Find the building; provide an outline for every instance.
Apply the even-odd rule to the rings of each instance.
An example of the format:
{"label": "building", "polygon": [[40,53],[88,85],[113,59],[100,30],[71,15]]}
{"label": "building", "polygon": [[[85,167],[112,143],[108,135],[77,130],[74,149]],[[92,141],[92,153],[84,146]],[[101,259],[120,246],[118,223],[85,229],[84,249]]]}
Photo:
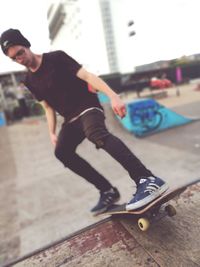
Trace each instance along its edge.
{"label": "building", "polygon": [[122,72],[124,68],[124,64],[127,64],[127,60],[124,56],[124,46],[128,49],[129,35],[128,22],[132,19],[128,17],[124,8],[128,8],[122,0],[60,0],[50,5],[48,13],[49,30],[52,50],[61,49],[65,51],[84,65],[84,67],[99,75],[120,72]]}

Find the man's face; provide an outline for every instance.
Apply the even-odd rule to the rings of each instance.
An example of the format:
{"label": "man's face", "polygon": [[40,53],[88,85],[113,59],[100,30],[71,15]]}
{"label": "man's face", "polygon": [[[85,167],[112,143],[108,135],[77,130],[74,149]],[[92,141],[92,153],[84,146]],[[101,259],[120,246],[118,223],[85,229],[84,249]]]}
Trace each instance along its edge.
{"label": "man's face", "polygon": [[31,61],[30,49],[27,48],[23,46],[17,45],[15,46],[11,46],[13,47],[8,48],[7,55],[9,58],[18,63],[26,67],[28,67],[30,65]]}

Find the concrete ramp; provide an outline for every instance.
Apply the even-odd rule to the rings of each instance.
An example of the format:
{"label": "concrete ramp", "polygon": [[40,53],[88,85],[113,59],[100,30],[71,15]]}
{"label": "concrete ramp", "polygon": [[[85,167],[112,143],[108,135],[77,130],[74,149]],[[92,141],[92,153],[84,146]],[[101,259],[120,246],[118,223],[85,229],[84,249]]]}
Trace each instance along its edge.
{"label": "concrete ramp", "polygon": [[29,266],[46,267],[54,267],[58,266],[73,267],[91,267],[95,266],[98,267],[107,266],[111,267],[113,266],[124,267],[159,266],[153,258],[143,248],[118,220],[105,219],[82,230],[69,237],[40,250],[41,251],[36,251],[19,260],[11,265],[4,265],[6,266],[25,267]]}
{"label": "concrete ramp", "polygon": [[190,123],[199,119],[200,118],[190,118],[179,114],[174,111],[167,108],[159,103],[153,99],[138,99],[140,100],[135,100],[131,102],[127,103],[127,114],[125,118],[119,120],[125,129],[131,132],[136,136],[141,137],[145,136],[165,130],[174,127]]}

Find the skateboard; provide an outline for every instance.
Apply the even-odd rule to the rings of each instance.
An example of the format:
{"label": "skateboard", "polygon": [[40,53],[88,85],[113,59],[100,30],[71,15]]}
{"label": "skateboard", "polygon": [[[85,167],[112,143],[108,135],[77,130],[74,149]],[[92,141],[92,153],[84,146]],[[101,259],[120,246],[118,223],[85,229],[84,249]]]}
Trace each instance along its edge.
{"label": "skateboard", "polygon": [[114,205],[99,215],[104,215],[119,216],[121,215],[134,216],[138,218],[137,223],[138,221],[138,226],[141,231],[147,231],[149,228],[151,223],[155,221],[157,221],[166,216],[167,216],[171,217],[176,215],[176,211],[175,207],[171,204],[169,202],[170,200],[178,198],[188,187],[196,183],[200,182],[200,178],[197,179],[191,182],[186,183],[180,186],[170,188],[166,191],[160,196],[148,204],[147,205],[135,210],[131,210],[127,211],[125,208],[127,204],[118,205]]}

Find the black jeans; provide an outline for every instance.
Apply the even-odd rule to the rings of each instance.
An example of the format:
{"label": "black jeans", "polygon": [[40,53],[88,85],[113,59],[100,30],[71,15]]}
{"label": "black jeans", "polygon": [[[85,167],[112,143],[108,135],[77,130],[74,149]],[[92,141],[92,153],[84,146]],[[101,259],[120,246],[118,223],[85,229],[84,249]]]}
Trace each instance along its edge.
{"label": "black jeans", "polygon": [[90,141],[95,144],[97,148],[102,148],[108,153],[125,168],[129,172],[130,177],[135,181],[136,185],[141,177],[149,176],[153,175],[141,162],[127,147],[121,140],[110,133],[107,129],[104,122],[105,118],[103,112],[94,108],[93,110],[88,111],[76,120],[70,123],[64,123],[58,137],[58,140],[55,151],[55,156],[67,167],[77,174],[81,176],[101,191],[105,191],[109,190],[112,186],[109,181],[98,172],[86,161],[77,154],[76,151],[77,146],[86,138]]}

